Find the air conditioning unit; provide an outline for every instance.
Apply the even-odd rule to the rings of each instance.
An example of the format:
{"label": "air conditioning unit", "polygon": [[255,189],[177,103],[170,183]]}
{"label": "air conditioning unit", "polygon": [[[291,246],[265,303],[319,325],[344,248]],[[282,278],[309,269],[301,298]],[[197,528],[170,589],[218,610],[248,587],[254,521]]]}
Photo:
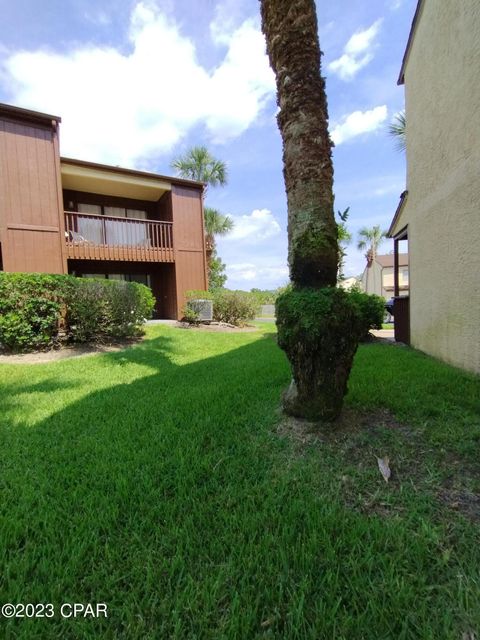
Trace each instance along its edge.
{"label": "air conditioning unit", "polygon": [[204,322],[209,322],[213,320],[213,301],[205,299],[194,299],[187,302],[187,307],[197,313],[199,321]]}

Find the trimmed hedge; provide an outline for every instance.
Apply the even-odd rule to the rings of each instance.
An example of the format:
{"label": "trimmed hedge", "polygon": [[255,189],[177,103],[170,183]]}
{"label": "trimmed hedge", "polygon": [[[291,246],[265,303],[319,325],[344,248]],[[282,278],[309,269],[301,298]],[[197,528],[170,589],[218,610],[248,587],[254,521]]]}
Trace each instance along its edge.
{"label": "trimmed hedge", "polygon": [[145,318],[150,318],[155,301],[149,288],[138,283],[95,279],[82,279],[67,275],[8,273],[1,272],[0,277],[0,346],[11,351],[31,351],[54,347],[63,342],[104,342],[141,335]]}

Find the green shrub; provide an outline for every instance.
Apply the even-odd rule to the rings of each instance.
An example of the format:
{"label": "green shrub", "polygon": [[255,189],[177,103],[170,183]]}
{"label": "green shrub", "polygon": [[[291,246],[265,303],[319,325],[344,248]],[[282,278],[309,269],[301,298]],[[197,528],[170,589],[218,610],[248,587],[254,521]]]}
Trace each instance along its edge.
{"label": "green shrub", "polygon": [[380,296],[363,292],[355,287],[348,291],[348,295],[357,307],[360,313],[362,322],[362,326],[361,341],[367,338],[370,329],[381,329],[385,313],[385,299]]}
{"label": "green shrub", "polygon": [[257,313],[258,307],[257,303],[247,293],[241,292],[234,292],[226,290],[219,290],[215,292],[213,300],[213,312],[214,320],[221,322],[229,323],[238,326],[242,326],[248,321],[254,319]]}
{"label": "green shrub", "polygon": [[77,279],[72,296],[67,303],[67,323],[69,327],[71,337],[74,342],[107,341],[117,338],[128,338],[140,335],[140,330],[145,318],[150,318],[155,302],[153,295],[148,287],[134,282],[128,282],[99,279]]}
{"label": "green shrub", "polygon": [[199,313],[192,306],[188,306],[188,304],[184,307],[183,314],[183,318],[187,323],[192,324],[198,323],[199,319]]}
{"label": "green shrub", "polygon": [[64,340],[71,340],[75,342],[103,341],[139,335],[144,319],[150,317],[154,306],[154,297],[149,288],[137,283],[104,280],[84,279],[63,275],[0,273],[0,346],[13,351],[28,351],[49,348]]}
{"label": "green shrub", "polygon": [[0,275],[0,345],[10,350],[19,351],[48,348],[58,342],[58,335],[62,322],[62,311],[64,307],[64,298],[70,286],[70,277],[39,274],[2,273]]}
{"label": "green shrub", "polygon": [[242,326],[248,321],[254,319],[258,310],[258,305],[256,299],[249,292],[237,291],[233,291],[226,289],[218,289],[214,291],[188,291],[186,294],[187,300],[200,299],[206,299],[213,300],[213,319],[216,321]]}

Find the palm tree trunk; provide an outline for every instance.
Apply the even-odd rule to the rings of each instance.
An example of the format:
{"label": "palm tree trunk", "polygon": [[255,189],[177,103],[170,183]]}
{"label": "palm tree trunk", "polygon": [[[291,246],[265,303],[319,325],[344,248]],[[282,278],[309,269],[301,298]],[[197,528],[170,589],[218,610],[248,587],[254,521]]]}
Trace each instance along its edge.
{"label": "palm tree trunk", "polygon": [[265,34],[270,62],[276,76],[277,100],[280,110],[277,119],[283,142],[284,179],[287,194],[288,210],[289,260],[291,278],[295,285],[321,287],[336,284],[338,255],[337,228],[334,217],[333,200],[333,169],[331,157],[331,143],[328,131],[328,113],[324,79],[320,75],[320,51],[317,32],[317,20],[313,0],[261,0],[262,28]]}
{"label": "palm tree trunk", "polygon": [[276,75],[277,99],[280,109],[277,119],[283,142],[283,160],[288,209],[289,266],[293,289],[279,297],[277,304],[278,343],[289,359],[292,369],[292,383],[283,398],[284,410],[289,414],[313,420],[332,421],[339,415],[347,388],[347,381],[358,342],[358,318],[346,292],[336,288],[339,252],[333,205],[333,171],[328,123],[328,113],[324,79],[320,75],[320,51],[314,0],[261,0],[262,31],[265,35],[270,63]]}

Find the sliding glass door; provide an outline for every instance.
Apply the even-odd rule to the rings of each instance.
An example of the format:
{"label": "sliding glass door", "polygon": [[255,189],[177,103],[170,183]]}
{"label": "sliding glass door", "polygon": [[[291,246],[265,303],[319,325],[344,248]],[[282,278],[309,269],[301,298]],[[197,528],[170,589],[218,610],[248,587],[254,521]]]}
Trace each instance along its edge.
{"label": "sliding glass door", "polygon": [[[78,227],[77,231],[79,239],[99,245],[104,244],[126,246],[140,246],[145,247],[150,245],[148,234],[147,224],[140,222],[147,219],[147,211],[123,207],[105,206],[83,203],[78,203],[78,212],[90,215],[78,218]],[[125,218],[124,222],[118,218]],[[112,221],[112,217],[117,218]]]}

